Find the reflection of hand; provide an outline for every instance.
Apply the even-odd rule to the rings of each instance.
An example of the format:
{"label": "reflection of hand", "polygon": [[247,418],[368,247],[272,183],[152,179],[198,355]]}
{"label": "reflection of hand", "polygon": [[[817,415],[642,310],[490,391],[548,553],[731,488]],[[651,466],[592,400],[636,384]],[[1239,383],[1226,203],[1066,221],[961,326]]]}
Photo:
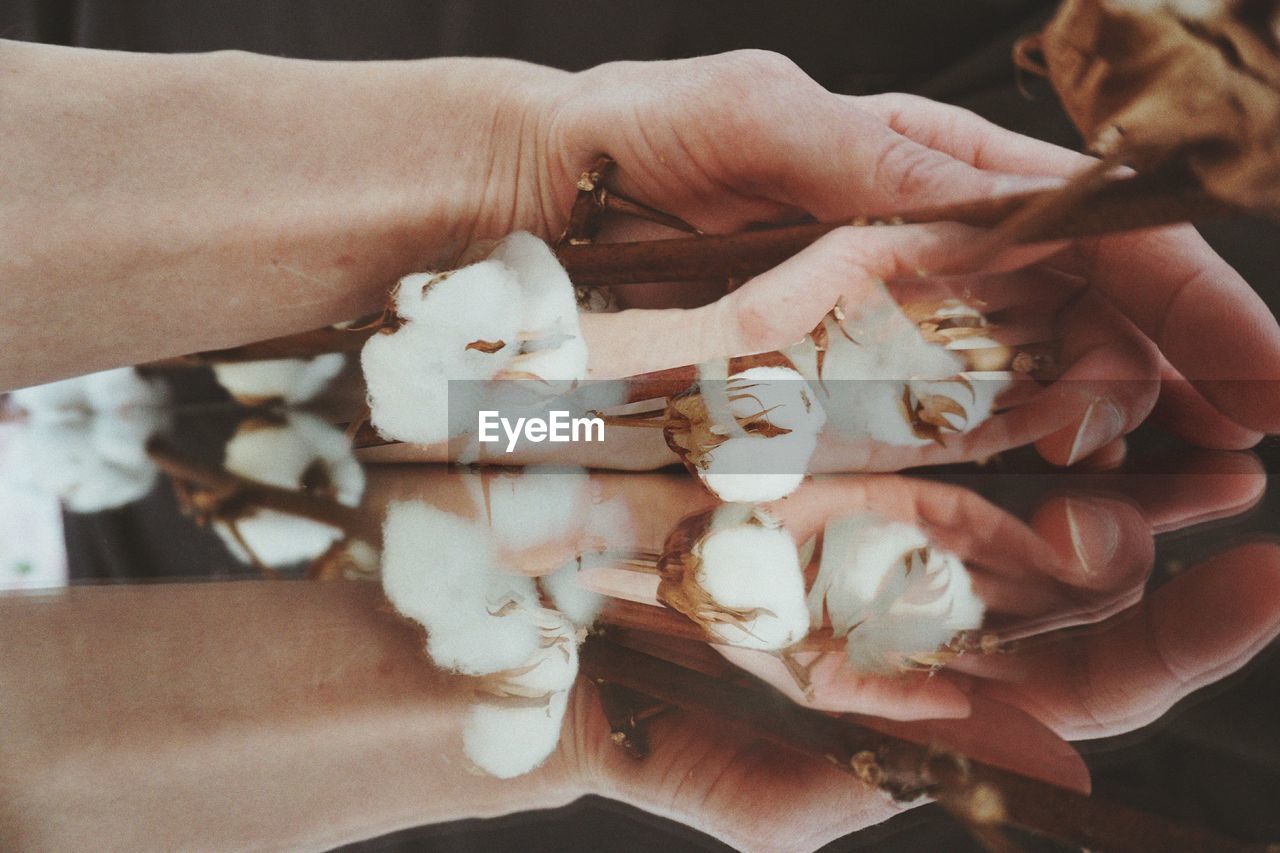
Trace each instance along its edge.
{"label": "reflection of hand", "polygon": [[[888,476],[854,476],[817,480],[772,508],[798,543],[807,539],[834,518],[865,511],[924,527],[935,544],[960,556],[970,566],[976,590],[988,605],[989,623],[1001,635],[1019,637],[1106,618],[1139,598],[1153,557],[1153,533],[1239,512],[1258,499],[1264,481],[1255,461],[1249,456],[1207,452],[1184,459],[1171,473],[1070,478],[1066,486],[1044,499],[1029,523],[1023,523],[965,489],[939,483]],[[966,716],[970,706],[968,679],[945,671],[932,677],[910,672],[899,678],[859,675],[848,669],[842,653],[802,653],[798,660],[811,664],[812,693],[802,694],[784,663],[769,654],[716,646],[728,659],[770,682],[798,702],[829,710],[862,712],[898,719]],[[655,585],[633,582],[634,573],[605,570],[592,573],[589,582],[600,591],[636,598],[651,593]],[[650,527],[638,547],[659,550],[662,536]],[[961,655],[960,665],[988,659]],[[991,658],[996,661],[1017,661],[1015,654]]]}

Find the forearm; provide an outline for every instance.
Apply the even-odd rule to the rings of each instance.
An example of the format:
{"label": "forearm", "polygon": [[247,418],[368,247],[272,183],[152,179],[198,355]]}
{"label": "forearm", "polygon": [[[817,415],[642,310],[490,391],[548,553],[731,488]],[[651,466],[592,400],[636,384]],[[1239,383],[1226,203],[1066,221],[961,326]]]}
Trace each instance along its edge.
{"label": "forearm", "polygon": [[5,647],[17,651],[0,661],[0,695],[4,696],[5,737],[0,745],[0,845],[14,849],[120,848],[319,849],[411,825],[556,805],[574,798],[562,759],[555,757],[533,774],[505,782],[469,770],[459,734],[473,690],[466,680],[442,675],[427,662],[418,633],[386,610],[376,584],[261,583],[81,588],[49,598],[0,598]]}
{"label": "forearm", "polygon": [[7,354],[0,364],[0,389],[20,386],[81,372],[288,333],[346,319],[381,307],[387,287],[406,272],[449,264],[468,243],[538,220],[519,204],[537,205],[538,192],[517,192],[521,140],[534,137],[526,124],[545,113],[533,107],[563,78],[559,72],[509,61],[452,59],[411,62],[321,63],[231,53],[167,56],[103,52],[0,42],[0,274],[0,338]]}

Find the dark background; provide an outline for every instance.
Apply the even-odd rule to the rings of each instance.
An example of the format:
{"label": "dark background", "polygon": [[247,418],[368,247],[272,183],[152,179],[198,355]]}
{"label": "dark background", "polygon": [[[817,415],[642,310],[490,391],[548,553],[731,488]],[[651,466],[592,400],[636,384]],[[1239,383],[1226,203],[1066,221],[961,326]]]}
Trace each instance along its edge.
{"label": "dark background", "polygon": [[[967,107],[1004,126],[1075,148],[1080,142],[1044,84],[1031,82],[1032,101],[1018,93],[1010,57],[1012,41],[1039,28],[1054,6],[1040,0],[866,0],[845,3],[713,2],[709,0],[615,0],[611,2],[463,0],[369,0],[0,0],[0,35],[10,38],[119,50],[178,52],[234,48],[278,55],[324,59],[368,59],[468,55],[509,56],[576,71],[608,60],[677,58],[752,46],[785,53],[828,89],[854,94],[904,90]],[[1248,839],[1280,839],[1280,816],[1274,807],[1280,787],[1280,730],[1275,724],[1280,674],[1272,653],[1229,682],[1198,694],[1134,742],[1084,744],[1099,796],[1120,799]],[[690,830],[604,800],[588,799],[565,810],[410,830],[352,846],[351,850],[387,851],[718,850],[724,847]],[[179,519],[170,495],[162,488],[141,504],[97,516],[68,518],[68,541],[75,578],[82,581],[154,579],[179,572],[227,577],[242,572],[216,542]],[[1280,233],[1271,224],[1242,219],[1203,227],[1209,240],[1275,307],[1279,301]],[[925,807],[831,845],[831,850],[979,850],[933,808]],[[1276,530],[1276,498],[1241,523],[1251,530]],[[1211,542],[1235,537],[1239,530],[1211,532]]]}

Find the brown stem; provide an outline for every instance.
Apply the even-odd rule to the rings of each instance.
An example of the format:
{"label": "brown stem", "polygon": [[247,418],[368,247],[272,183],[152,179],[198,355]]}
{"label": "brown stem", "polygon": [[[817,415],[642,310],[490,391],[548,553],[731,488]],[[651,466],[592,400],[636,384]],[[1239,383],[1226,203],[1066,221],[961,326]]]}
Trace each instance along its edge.
{"label": "brown stem", "polygon": [[[751,277],[775,266],[835,229],[847,225],[953,222],[980,227],[995,227],[1030,203],[1055,197],[1060,190],[1054,189],[914,210],[894,215],[856,219],[852,222],[814,223],[720,235],[613,244],[563,245],[555,251],[575,284],[584,286]],[[1166,186],[1164,179],[1138,177],[1116,180],[1094,194],[1088,202],[1055,221],[1047,231],[1021,236],[1024,242],[1078,238],[1220,216],[1232,209],[1198,190]]]}
{"label": "brown stem", "polygon": [[[858,218],[851,222],[815,223],[755,230],[726,235],[708,235],[623,243],[558,245],[554,250],[576,286],[620,285],[661,281],[684,281],[749,278],[777,265],[836,228],[853,225],[953,222],[981,227],[994,227],[1031,204],[1046,205],[1062,191],[1055,189],[919,209],[894,215]],[[1156,175],[1114,180],[1062,215],[1052,217],[1042,230],[1017,235],[1021,243],[1077,238],[1223,216],[1234,209],[1200,191]],[[378,326],[348,330],[328,328],[222,350],[208,351],[157,363],[162,366],[192,366],[228,361],[311,357],[325,352],[358,350]]]}
{"label": "brown stem", "polygon": [[379,524],[358,509],[300,492],[261,483],[193,460],[173,450],[162,439],[153,439],[147,446],[148,455],[164,473],[183,484],[200,488],[222,497],[225,502],[235,501],[235,506],[245,506],[271,510],[329,525],[375,545],[379,543],[381,535]]}
{"label": "brown stem", "polygon": [[945,798],[950,809],[963,810],[969,820],[986,826],[1003,825],[1015,826],[1085,848],[1121,853],[1152,851],[1222,853],[1275,850],[1264,844],[1247,844],[1119,804],[1095,799],[1045,783],[877,731],[844,718],[802,708],[772,691],[723,679],[710,679],[684,668],[593,636],[580,650],[580,667],[587,678],[625,687],[689,712],[709,715],[719,725],[735,720],[761,739],[831,763],[903,801],[923,795]]}

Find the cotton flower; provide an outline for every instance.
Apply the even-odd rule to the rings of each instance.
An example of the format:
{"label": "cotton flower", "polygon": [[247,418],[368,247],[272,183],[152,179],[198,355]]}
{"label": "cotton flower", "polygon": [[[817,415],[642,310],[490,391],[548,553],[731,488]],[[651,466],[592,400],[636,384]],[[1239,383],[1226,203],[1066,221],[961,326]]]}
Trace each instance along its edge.
{"label": "cotton flower", "polygon": [[127,367],[15,391],[10,401],[25,412],[26,420],[7,456],[8,472],[21,487],[56,496],[69,511],[83,513],[96,512],[121,506],[144,497],[154,485],[159,472],[146,453],[147,439],[168,426],[165,391],[159,383],[141,378],[133,369]]}
{"label": "cotton flower", "polygon": [[[290,490],[304,490],[346,506],[358,506],[365,486],[363,469],[353,454],[349,442],[340,430],[312,415],[291,411],[281,423],[245,422],[225,448],[224,469],[247,479]],[[344,531],[327,524],[268,509],[252,508],[232,518],[215,518],[214,529],[234,556],[246,563],[259,562],[268,567],[282,567],[318,557],[344,536]]]}
{"label": "cotton flower", "polygon": [[342,370],[345,364],[345,356],[339,353],[327,353],[308,359],[276,359],[242,362],[227,362],[213,365],[215,379],[239,402],[251,406],[277,401],[290,405],[300,405],[318,396]]}
{"label": "cotton flower", "polygon": [[157,381],[144,379],[132,368],[119,368],[17,390],[10,395],[11,403],[26,412],[28,416],[49,419],[60,417],[76,417],[86,413],[106,414],[143,409],[164,408],[168,401],[163,385]]}
{"label": "cotton flower", "polygon": [[847,328],[845,323],[828,315],[809,338],[786,352],[802,375],[814,386],[835,430],[847,438],[859,438],[896,446],[922,446],[941,441],[948,435],[970,432],[990,417],[994,401],[1007,386],[1007,378],[986,374],[980,383],[966,373],[966,361],[952,349],[965,347],[963,342],[984,333],[986,319],[960,303],[946,302],[933,306],[931,315],[913,320],[892,304],[863,318],[855,328]]}
{"label": "cotton flower", "polygon": [[543,700],[517,702],[496,700],[480,702],[471,708],[464,723],[462,738],[465,754],[479,769],[498,778],[513,778],[530,772],[545,762],[557,747],[569,696],[568,690],[551,694]]}
{"label": "cotton flower", "polygon": [[470,709],[462,732],[465,755],[481,770],[503,779],[529,772],[544,762],[556,747],[570,689],[576,679],[581,628],[563,613],[541,606],[534,579],[498,569],[494,535],[484,525],[415,501],[391,504],[384,524],[383,589],[399,613],[422,624],[427,632],[427,652],[438,666],[474,677],[479,701]]}
{"label": "cotton flower", "polygon": [[670,399],[664,433],[669,446],[715,495],[728,502],[765,502],[783,497],[795,490],[803,480],[827,416],[812,389],[784,357],[776,355],[714,362],[700,367],[699,385],[689,392]]}
{"label": "cotton flower", "polygon": [[914,666],[937,664],[945,655],[945,648],[959,632],[980,628],[985,611],[984,604],[974,591],[969,573],[957,556],[932,546],[924,532],[911,525],[864,514],[830,522],[825,530],[818,574],[807,598],[810,616],[816,626],[829,618],[835,636],[847,636],[847,655],[856,671],[871,674],[883,674]]}
{"label": "cotton flower", "polygon": [[428,653],[440,667],[471,675],[484,675],[521,666],[536,654],[541,641],[538,620],[538,596],[533,578],[499,570],[493,540],[484,526],[418,502],[399,502],[389,506],[384,525],[382,588],[399,613],[422,624],[428,632]]}
{"label": "cotton flower", "polygon": [[777,521],[757,507],[740,504],[725,504],[711,511],[684,520],[668,538],[658,565],[660,576],[658,599],[698,623],[715,641],[744,648],[777,651],[793,646],[807,635],[809,627],[802,573],[795,543]]}
{"label": "cotton flower", "polygon": [[[361,358],[369,394],[372,423],[387,438],[422,443],[437,443],[474,426],[474,411],[485,396],[484,384],[495,378],[531,378],[548,382],[577,380],[586,377],[586,347],[579,330],[575,297],[569,279],[549,248],[534,236],[521,232],[508,236],[487,259],[447,274],[413,274],[398,282],[394,302],[395,323],[367,341]],[[450,379],[455,381],[450,407]]]}

